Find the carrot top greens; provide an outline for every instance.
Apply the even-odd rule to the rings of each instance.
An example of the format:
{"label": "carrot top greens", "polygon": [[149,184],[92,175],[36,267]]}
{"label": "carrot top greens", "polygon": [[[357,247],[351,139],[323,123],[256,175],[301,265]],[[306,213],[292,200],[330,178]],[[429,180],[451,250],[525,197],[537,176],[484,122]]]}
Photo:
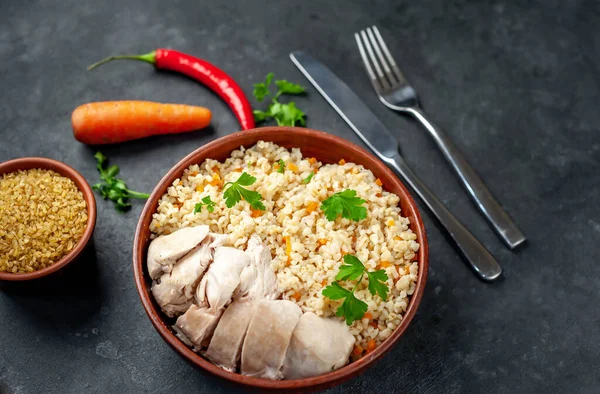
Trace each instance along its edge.
{"label": "carrot top greens", "polygon": [[[366,273],[369,281],[368,286],[369,292],[373,295],[378,294],[384,302],[387,298],[389,289],[386,283],[388,277],[384,270],[368,271],[362,263],[356,256],[350,255],[344,255],[344,263],[340,268],[338,273],[335,278],[337,280],[322,290],[323,295],[333,300],[345,299],[336,312],[337,317],[344,317],[347,325],[351,325],[354,321],[362,319],[369,306],[363,301],[360,300],[353,294]],[[351,290],[346,289],[339,284],[339,280],[358,280]]]}

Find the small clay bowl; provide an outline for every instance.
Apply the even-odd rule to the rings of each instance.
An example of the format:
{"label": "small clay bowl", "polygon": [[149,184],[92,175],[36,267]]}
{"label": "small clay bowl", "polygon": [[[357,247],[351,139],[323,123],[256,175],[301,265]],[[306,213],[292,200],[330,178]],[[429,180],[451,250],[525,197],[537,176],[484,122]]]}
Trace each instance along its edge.
{"label": "small clay bowl", "polygon": [[26,157],[12,160],[0,163],[0,176],[6,173],[10,173],[18,170],[39,169],[43,169],[52,170],[61,175],[71,179],[82,193],[87,205],[88,214],[88,218],[85,230],[81,238],[72,250],[61,259],[50,266],[30,273],[21,273],[17,274],[0,272],[0,280],[9,281],[24,281],[43,277],[55,272],[66,266],[78,257],[88,243],[94,230],[96,221],[96,204],[93,191],[81,174],[71,167],[61,162],[47,158],[35,157]]}
{"label": "small clay bowl", "polygon": [[[144,307],[152,323],[166,342],[185,358],[194,364],[215,375],[242,385],[254,388],[259,391],[304,392],[326,389],[358,375],[371,366],[397,343],[414,316],[423,294],[428,270],[428,246],[424,226],[416,204],[405,187],[389,168],[374,156],[363,149],[337,136],[304,128],[282,127],[265,127],[232,134],[218,139],[199,148],[177,163],[162,179],[154,189],[140,216],[133,244],[133,268],[136,285]],[[358,360],[339,369],[319,376],[296,380],[284,380],[276,381],[246,376],[221,369],[194,352],[176,337],[171,328],[173,320],[164,315],[151,294],[151,280],[146,269],[146,255],[150,240],[149,226],[160,198],[175,179],[181,177],[184,170],[192,164],[199,164],[208,158],[222,161],[229,157],[232,151],[242,146],[248,148],[256,144],[259,140],[270,141],[287,148],[300,148],[304,157],[313,157],[324,163],[336,163],[341,159],[359,164],[372,171],[383,183],[384,189],[399,196],[402,215],[410,219],[410,227],[417,236],[417,240],[421,245],[417,255],[419,271],[416,287],[400,325],[394,330],[391,336],[372,352]]]}

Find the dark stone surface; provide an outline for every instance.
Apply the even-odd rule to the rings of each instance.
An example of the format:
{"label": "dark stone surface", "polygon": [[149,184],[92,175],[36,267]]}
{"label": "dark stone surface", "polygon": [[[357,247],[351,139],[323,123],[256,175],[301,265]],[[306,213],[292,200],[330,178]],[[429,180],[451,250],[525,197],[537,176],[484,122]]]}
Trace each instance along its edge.
{"label": "dark stone surface", "polygon": [[[430,241],[431,268],[426,292],[417,316],[399,344],[373,369],[330,392],[478,393],[597,392],[600,382],[600,266],[597,261],[600,238],[600,110],[600,8],[597,1],[496,2],[464,1],[396,1],[296,2],[195,1],[191,0],[25,1],[0,1],[0,161],[33,155],[59,159],[77,168],[91,183],[98,180],[92,150],[72,140],[69,115],[78,104],[100,100],[137,99],[205,105],[214,111],[213,128],[192,134],[152,139],[103,148],[133,189],[149,191],[176,161],[198,146],[237,129],[235,118],[216,96],[187,78],[155,71],[148,65],[122,62],[88,73],[85,66],[108,54],[145,52],[158,47],[173,47],[209,59],[231,74],[247,91],[268,72],[308,85],[286,56],[293,49],[305,49],[330,66],[357,91],[400,140],[404,154],[416,171],[502,262],[505,278],[494,284],[482,283],[471,273],[428,213],[423,210]],[[110,204],[100,200],[94,247],[83,261],[49,282],[3,285],[0,292],[0,393],[233,392],[234,387],[188,365],[163,342],[144,313],[135,290],[131,269],[131,241],[142,203],[125,215],[118,215]],[[414,122],[386,110],[377,100],[365,76],[352,34],[356,29],[377,24],[432,117],[444,127],[530,239],[527,245],[517,252],[508,251],[481,218],[428,136]],[[296,101],[309,115],[309,127],[330,131],[358,143],[358,139],[311,86],[307,97]]]}

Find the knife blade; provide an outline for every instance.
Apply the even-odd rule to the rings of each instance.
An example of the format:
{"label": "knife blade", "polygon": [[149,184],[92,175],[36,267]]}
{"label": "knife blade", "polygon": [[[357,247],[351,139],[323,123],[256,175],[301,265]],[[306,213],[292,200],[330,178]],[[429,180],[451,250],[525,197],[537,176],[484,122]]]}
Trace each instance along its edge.
{"label": "knife blade", "polygon": [[291,60],[324,98],[372,151],[406,181],[420,197],[448,232],[469,264],[482,279],[490,281],[499,277],[502,272],[502,268],[493,256],[445,206],[418,177],[405,162],[399,153],[399,145],[396,139],[373,113],[347,85],[328,68],[310,55],[301,51],[297,51],[290,54]]}

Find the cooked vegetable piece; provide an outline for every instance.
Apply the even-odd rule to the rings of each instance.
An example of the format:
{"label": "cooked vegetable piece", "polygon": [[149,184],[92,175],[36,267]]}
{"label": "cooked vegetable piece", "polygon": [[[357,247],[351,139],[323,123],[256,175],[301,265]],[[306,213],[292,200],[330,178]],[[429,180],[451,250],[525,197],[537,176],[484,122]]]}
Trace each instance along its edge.
{"label": "cooked vegetable piece", "polygon": [[315,174],[313,173],[315,172],[311,172],[302,182],[305,184],[308,184],[312,179]]}
{"label": "cooked vegetable piece", "polygon": [[182,133],[204,128],[210,124],[211,112],[207,109],[202,107],[179,104],[166,104],[144,101],[110,101],[84,104],[75,109],[72,115],[72,125],[75,138],[82,143],[91,144],[105,144],[116,143],[143,138],[155,135]]}
{"label": "cooked vegetable piece", "polygon": [[285,169],[285,163],[282,159],[278,159],[280,160],[277,162],[278,169],[277,167],[277,172],[280,173],[284,173]]}

